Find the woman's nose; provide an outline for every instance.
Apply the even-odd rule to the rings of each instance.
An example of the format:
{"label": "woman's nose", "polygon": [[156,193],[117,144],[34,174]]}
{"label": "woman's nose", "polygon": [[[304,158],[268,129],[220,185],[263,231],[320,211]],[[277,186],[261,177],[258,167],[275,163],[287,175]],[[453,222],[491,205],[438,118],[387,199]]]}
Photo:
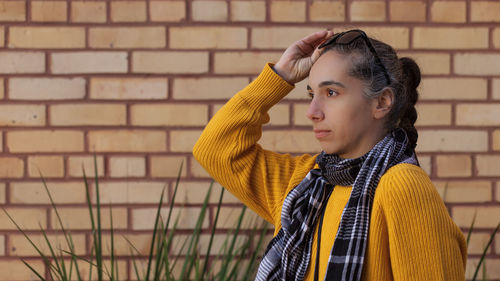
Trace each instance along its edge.
{"label": "woman's nose", "polygon": [[312,121],[318,121],[323,120],[324,116],[324,114],[319,103],[316,99],[313,98],[310,104],[306,113],[307,118],[308,118]]}

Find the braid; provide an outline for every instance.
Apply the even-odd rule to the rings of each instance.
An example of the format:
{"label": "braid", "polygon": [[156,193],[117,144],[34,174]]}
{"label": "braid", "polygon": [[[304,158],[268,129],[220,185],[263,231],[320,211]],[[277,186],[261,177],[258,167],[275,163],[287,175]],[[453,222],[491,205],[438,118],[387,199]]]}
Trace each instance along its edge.
{"label": "braid", "polygon": [[401,82],[405,90],[404,91],[405,95],[402,97],[404,100],[403,104],[405,104],[404,109],[400,118],[399,127],[403,128],[406,132],[410,141],[411,147],[415,149],[418,137],[418,133],[414,125],[417,119],[418,115],[416,110],[415,105],[418,100],[419,95],[417,88],[420,83],[421,79],[421,75],[420,70],[418,66],[412,58],[404,57],[399,59],[401,65],[402,73]]}

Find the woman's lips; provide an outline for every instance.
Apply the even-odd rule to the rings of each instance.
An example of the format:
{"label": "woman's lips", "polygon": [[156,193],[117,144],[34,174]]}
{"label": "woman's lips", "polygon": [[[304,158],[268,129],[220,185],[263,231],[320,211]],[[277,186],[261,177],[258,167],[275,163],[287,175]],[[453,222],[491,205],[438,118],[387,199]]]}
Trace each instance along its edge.
{"label": "woman's lips", "polygon": [[330,134],[331,130],[314,130],[315,136],[318,139],[325,137]]}

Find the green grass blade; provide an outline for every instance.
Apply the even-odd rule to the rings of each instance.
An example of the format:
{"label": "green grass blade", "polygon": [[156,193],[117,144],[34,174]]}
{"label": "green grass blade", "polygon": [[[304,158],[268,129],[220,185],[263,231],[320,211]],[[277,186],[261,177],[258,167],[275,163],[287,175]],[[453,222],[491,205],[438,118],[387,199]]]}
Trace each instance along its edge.
{"label": "green grass blade", "polygon": [[[114,239],[113,218],[112,211],[112,206],[113,205],[109,204],[110,212],[110,239],[111,247],[110,251],[111,257],[111,280],[118,280],[118,267],[116,258],[115,254]],[[116,274],[115,276],[115,272],[116,270]]]}
{"label": "green grass blade", "polygon": [[102,256],[103,258],[102,247],[102,235],[101,214],[100,195],[98,175],[97,158],[94,153],[94,167],[95,183],[96,205],[97,211],[96,209],[97,217],[97,231],[98,247],[96,247],[96,262],[98,265],[98,272],[97,270],[98,277],[98,281],[103,281],[103,274],[102,269],[103,263]]}
{"label": "green grass blade", "polygon": [[[41,274],[37,271],[24,260],[21,260],[25,265],[26,266],[42,281],[46,281],[46,279],[40,275]],[[50,279],[53,280],[55,279]]]}
{"label": "green grass blade", "polygon": [[181,271],[180,278],[186,278],[187,281],[189,277],[189,273],[194,265],[195,258],[194,251],[195,253],[195,248],[198,243],[200,235],[202,224],[207,210],[209,198],[211,193],[211,186],[204,200],[202,208],[200,214],[198,218],[190,240],[186,258]]}
{"label": "green grass blade", "polygon": [[241,226],[244,216],[246,209],[246,207],[244,206],[239,217],[237,222],[237,226],[233,235],[232,240],[222,264],[220,272],[220,276],[225,277],[228,269],[229,264],[233,258],[234,254],[234,249],[235,245]]}
{"label": "green grass blade", "polygon": [[153,233],[152,241],[150,247],[150,251],[149,253],[147,266],[146,275],[144,279],[145,281],[149,281],[150,272],[151,270],[154,253],[153,254],[154,250],[156,241],[157,230],[161,216],[160,213],[161,213],[161,209],[163,202],[163,198],[165,190],[166,189],[163,189],[161,194],[160,201],[158,205],[156,214],[155,219]]}
{"label": "green grass blade", "polygon": [[[249,280],[250,272],[254,272],[256,263],[257,257],[258,252],[262,246],[264,242],[264,239],[268,229],[267,224],[263,222],[261,227],[262,229],[259,236],[259,239],[250,259],[250,261],[247,267],[243,276],[243,280],[241,281],[245,281]],[[252,234],[250,238],[254,238]]]}
{"label": "green grass blade", "polygon": [[496,227],[494,231],[491,235],[489,240],[486,246],[483,251],[482,256],[481,254],[480,260],[477,266],[473,276],[472,281],[475,281],[479,272],[481,265],[484,261],[488,250],[490,246],[494,239],[494,238],[500,227],[500,222]]}
{"label": "green grass blade", "polygon": [[[218,220],[221,207],[223,199],[224,191],[224,189],[221,189],[221,191],[217,207],[213,225],[211,232],[205,260],[203,265],[201,278],[203,279],[205,275],[208,264],[209,257],[212,246],[213,240],[215,236],[216,225],[217,225]],[[213,182],[211,182],[209,190],[210,189],[211,189],[213,185]]]}
{"label": "green grass blade", "polygon": [[466,239],[467,247],[469,244],[471,235],[473,231],[474,226],[476,219],[477,211],[477,209],[474,213],[473,219],[470,227],[468,231],[467,237]]}

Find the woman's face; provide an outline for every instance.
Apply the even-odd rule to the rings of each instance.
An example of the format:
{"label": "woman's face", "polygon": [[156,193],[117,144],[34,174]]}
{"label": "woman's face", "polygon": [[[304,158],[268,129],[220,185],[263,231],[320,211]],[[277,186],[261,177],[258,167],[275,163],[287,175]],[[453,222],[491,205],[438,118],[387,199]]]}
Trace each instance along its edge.
{"label": "woman's face", "polygon": [[381,122],[374,117],[374,111],[377,105],[377,99],[369,99],[363,95],[364,85],[362,81],[347,74],[351,68],[350,56],[346,56],[333,51],[328,51],[315,62],[310,71],[307,89],[312,99],[306,115],[312,122],[315,135],[324,151],[329,154],[337,154],[344,159],[360,157],[369,151],[380,139]]}

